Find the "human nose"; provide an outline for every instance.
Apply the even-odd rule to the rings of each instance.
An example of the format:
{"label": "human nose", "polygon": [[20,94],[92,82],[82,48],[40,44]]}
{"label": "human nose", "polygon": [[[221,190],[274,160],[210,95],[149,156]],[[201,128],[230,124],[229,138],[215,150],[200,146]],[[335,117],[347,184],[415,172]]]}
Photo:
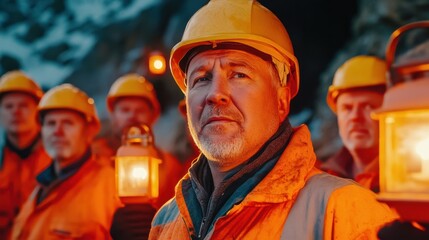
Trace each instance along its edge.
{"label": "human nose", "polygon": [[53,127],[53,134],[57,136],[63,135],[64,131],[63,126],[62,124],[54,124]]}
{"label": "human nose", "polygon": [[17,115],[21,113],[22,111],[22,109],[18,106],[15,105],[11,107],[11,110],[12,114]]}
{"label": "human nose", "polygon": [[230,86],[229,88],[228,82],[226,78],[222,76],[214,76],[211,82],[206,99],[208,104],[226,104],[229,102],[230,96]]}
{"label": "human nose", "polygon": [[130,112],[128,116],[128,119],[127,120],[129,124],[135,124],[139,122],[138,119],[139,121],[139,112],[137,110],[134,110],[130,111]]}
{"label": "human nose", "polygon": [[365,112],[364,108],[359,107],[356,107],[352,108],[350,115],[350,118],[353,120],[358,120],[363,119],[365,118],[366,110]]}

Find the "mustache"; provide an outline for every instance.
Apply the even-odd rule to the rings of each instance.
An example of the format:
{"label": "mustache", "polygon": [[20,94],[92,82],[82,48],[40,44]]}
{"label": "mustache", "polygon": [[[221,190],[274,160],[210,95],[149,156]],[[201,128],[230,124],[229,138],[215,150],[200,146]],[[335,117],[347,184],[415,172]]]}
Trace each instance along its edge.
{"label": "mustache", "polygon": [[53,144],[67,144],[71,143],[69,141],[65,139],[53,138],[48,138],[47,141],[48,143]]}
{"label": "mustache", "polygon": [[352,131],[369,131],[368,126],[364,126],[355,124],[350,124],[347,128],[347,129],[349,132]]}
{"label": "mustache", "polygon": [[233,109],[226,107],[213,106],[212,108],[211,106],[204,108],[204,109],[201,116],[201,121],[203,125],[207,124],[210,120],[210,118],[216,117],[220,117],[238,121],[242,118],[241,114],[237,111]]}

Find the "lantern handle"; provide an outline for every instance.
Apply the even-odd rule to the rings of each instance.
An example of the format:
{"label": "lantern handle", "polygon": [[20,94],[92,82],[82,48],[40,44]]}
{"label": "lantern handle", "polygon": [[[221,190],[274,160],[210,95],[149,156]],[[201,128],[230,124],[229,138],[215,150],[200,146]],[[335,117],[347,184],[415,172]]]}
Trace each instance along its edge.
{"label": "lantern handle", "polygon": [[396,29],[391,35],[388,41],[388,43],[386,49],[386,61],[388,72],[386,73],[388,81],[388,86],[390,87],[394,85],[396,83],[401,81],[397,79],[397,74],[393,68],[392,70],[392,67],[394,60],[396,52],[397,45],[399,41],[399,37],[404,34],[403,33],[416,28],[429,28],[429,21],[427,20],[425,21],[419,21],[410,23]]}

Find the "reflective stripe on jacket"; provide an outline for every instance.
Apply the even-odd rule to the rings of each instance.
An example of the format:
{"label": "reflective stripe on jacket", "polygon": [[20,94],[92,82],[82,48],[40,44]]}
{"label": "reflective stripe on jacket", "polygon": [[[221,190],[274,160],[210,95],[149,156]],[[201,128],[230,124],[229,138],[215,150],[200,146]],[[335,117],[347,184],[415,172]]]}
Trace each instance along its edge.
{"label": "reflective stripe on jacket", "polygon": [[3,145],[0,146],[1,151],[0,178],[0,239],[7,239],[6,235],[8,235],[12,227],[13,220],[24,202],[34,189],[37,184],[36,176],[51,163],[51,160],[45,151],[40,139],[35,145],[29,156],[24,159],[20,158],[17,153],[12,151]]}
{"label": "reflective stripe on jacket", "polygon": [[[398,217],[387,206],[376,201],[374,194],[351,181],[328,175],[313,167],[316,159],[312,146],[308,129],[300,126],[293,134],[287,147],[274,167],[247,196],[234,196],[236,203],[224,215],[217,218],[205,239],[264,239],[268,238],[273,239],[376,239],[376,232],[381,225]],[[150,239],[187,239],[196,238],[190,210],[196,207],[185,196],[182,192],[193,191],[193,188],[184,188],[183,183],[189,176],[188,174],[179,184],[176,190],[176,197],[161,208],[152,223]]]}
{"label": "reflective stripe on jacket", "polygon": [[36,206],[36,199],[41,187],[37,186],[24,205],[13,226],[12,239],[24,239],[28,240],[45,239],[110,239],[109,233],[113,217],[116,210],[122,205],[116,193],[114,170],[107,160],[95,158],[93,155],[76,173],[62,182],[56,187],[50,191],[49,195],[40,203]]}

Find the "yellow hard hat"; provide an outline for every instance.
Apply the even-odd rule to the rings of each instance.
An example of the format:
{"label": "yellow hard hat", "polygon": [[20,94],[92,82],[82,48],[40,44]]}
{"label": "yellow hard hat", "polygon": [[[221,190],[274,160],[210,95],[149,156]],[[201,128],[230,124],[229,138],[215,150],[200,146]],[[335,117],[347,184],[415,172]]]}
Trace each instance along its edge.
{"label": "yellow hard hat", "polygon": [[[250,47],[270,56],[279,73],[281,83],[284,84],[289,79],[287,83],[290,88],[292,98],[297,94],[299,87],[299,71],[298,62],[295,56],[290,38],[283,24],[273,13],[256,1],[248,0],[211,0],[209,3],[196,12],[188,22],[181,41],[173,47],[170,57],[170,65],[172,74],[176,82],[182,91],[185,92],[185,70],[180,61],[187,61],[187,55],[192,49],[202,46],[211,46],[214,50],[219,44],[226,43],[236,43]],[[289,73],[292,77],[288,78]]]}
{"label": "yellow hard hat", "polygon": [[0,94],[11,92],[22,92],[27,93],[35,97],[38,101],[43,97],[43,92],[39,85],[22,71],[11,71],[6,73],[1,77],[0,82]]}
{"label": "yellow hard hat", "polygon": [[340,91],[355,88],[359,88],[381,86],[386,86],[387,83],[386,76],[387,67],[385,61],[377,57],[371,56],[362,56],[364,55],[354,57],[346,61],[343,65],[339,67],[335,73],[332,85],[328,88],[327,101],[328,105],[335,114],[336,110],[336,101],[340,93]]}
{"label": "yellow hard hat", "polygon": [[93,99],[87,96],[87,94],[79,89],[70,84],[62,84],[51,89],[43,96],[39,103],[38,108],[39,114],[45,111],[49,110],[60,109],[64,109],[73,110],[81,113],[85,116],[88,123],[94,124],[97,132],[100,128],[100,123]]}
{"label": "yellow hard hat", "polygon": [[128,74],[119,78],[115,81],[111,87],[107,96],[107,106],[109,111],[112,112],[114,107],[115,102],[117,98],[124,97],[141,97],[147,99],[150,103],[154,111],[154,115],[153,119],[155,120],[159,117],[160,113],[160,104],[158,100],[153,86],[147,79],[140,75],[136,74]]}

